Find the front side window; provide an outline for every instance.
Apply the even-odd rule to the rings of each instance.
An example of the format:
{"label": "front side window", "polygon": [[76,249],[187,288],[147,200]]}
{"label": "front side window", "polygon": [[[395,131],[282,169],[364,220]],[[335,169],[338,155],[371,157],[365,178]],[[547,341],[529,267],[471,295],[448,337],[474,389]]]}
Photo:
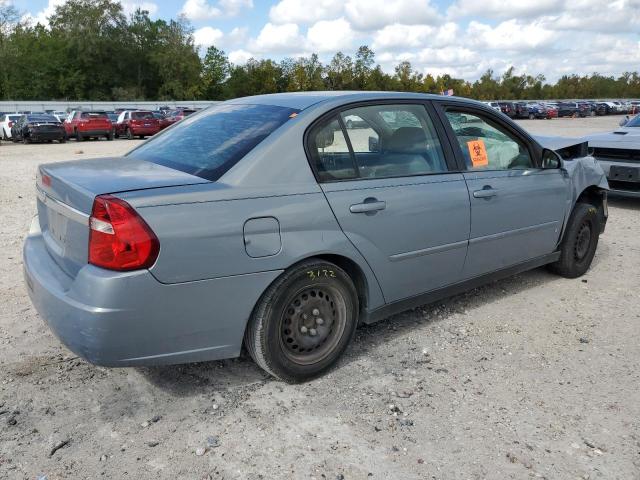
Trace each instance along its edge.
{"label": "front side window", "polygon": [[496,124],[474,114],[461,111],[447,110],[446,115],[457,138],[468,170],[492,170],[525,169],[534,167],[532,159],[526,146],[512,134]]}
{"label": "front side window", "polygon": [[286,122],[298,110],[272,105],[218,104],[196,115],[190,116],[175,126],[162,132],[129,153],[130,157],[166,166],[213,181],[217,180],[227,171],[275,130]]}

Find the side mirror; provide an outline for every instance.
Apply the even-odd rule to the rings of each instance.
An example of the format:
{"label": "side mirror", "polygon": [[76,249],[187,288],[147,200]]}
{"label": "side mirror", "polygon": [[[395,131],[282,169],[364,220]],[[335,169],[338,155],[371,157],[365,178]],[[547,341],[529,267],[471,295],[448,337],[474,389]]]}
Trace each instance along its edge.
{"label": "side mirror", "polygon": [[554,151],[549,149],[544,149],[542,157],[542,169],[557,169],[561,168],[563,163],[562,159],[560,155]]}
{"label": "side mirror", "polygon": [[368,144],[369,152],[379,152],[379,140],[378,138],[373,136],[369,136],[368,139]]}

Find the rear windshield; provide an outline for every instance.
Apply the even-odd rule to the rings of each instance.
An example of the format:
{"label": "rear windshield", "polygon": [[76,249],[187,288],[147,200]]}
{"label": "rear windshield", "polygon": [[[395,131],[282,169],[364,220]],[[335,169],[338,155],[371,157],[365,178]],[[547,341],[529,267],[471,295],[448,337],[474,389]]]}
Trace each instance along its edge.
{"label": "rear windshield", "polygon": [[106,119],[108,118],[106,113],[102,112],[85,112],[81,114],[81,118],[86,119]]}
{"label": "rear windshield", "polygon": [[268,105],[222,104],[210,108],[186,119],[148,141],[128,154],[128,156],[169,167],[213,181],[218,179],[257,145],[298,111],[290,108]]}
{"label": "rear windshield", "polygon": [[134,119],[153,119],[154,117],[153,113],[151,112],[132,112],[131,117]]}
{"label": "rear windshield", "polygon": [[27,115],[25,119],[29,122],[54,122],[59,123],[58,119],[51,115]]}

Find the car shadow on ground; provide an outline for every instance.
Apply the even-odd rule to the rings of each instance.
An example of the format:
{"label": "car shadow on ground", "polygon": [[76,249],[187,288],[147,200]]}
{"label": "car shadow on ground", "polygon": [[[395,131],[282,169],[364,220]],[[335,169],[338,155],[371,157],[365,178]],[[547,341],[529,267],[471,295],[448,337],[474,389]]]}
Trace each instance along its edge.
{"label": "car shadow on ground", "polygon": [[[446,320],[455,314],[462,313],[511,295],[521,294],[534,287],[543,285],[560,278],[543,268],[540,268],[488,284],[455,296],[394,315],[372,325],[363,325],[359,327],[355,338],[337,368],[342,368],[368,354],[382,341],[389,341],[398,336],[404,335],[408,331],[423,325]],[[137,370],[153,385],[177,396],[188,396],[212,393],[231,389],[256,388],[274,380],[253,363],[247,353],[243,352],[240,358],[235,359],[161,367],[138,368]],[[599,260],[596,254],[594,267]],[[607,253],[601,252],[600,259]]]}
{"label": "car shadow on ground", "polygon": [[608,195],[608,202],[609,206],[611,206],[622,209],[636,211],[640,211],[640,198],[622,197],[623,196]]}

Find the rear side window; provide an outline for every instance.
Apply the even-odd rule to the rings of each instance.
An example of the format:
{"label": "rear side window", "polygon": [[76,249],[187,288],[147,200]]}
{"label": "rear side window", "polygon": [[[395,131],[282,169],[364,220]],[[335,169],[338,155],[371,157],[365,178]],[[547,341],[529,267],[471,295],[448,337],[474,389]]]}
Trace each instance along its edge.
{"label": "rear side window", "polygon": [[314,126],[309,132],[310,150],[312,160],[314,164],[314,168],[320,181],[332,181],[350,179],[357,176],[350,150],[343,132],[337,117],[334,116]]}
{"label": "rear side window", "polygon": [[270,105],[220,104],[187,118],[181,122],[157,135],[128,154],[130,157],[166,166],[213,181],[217,180],[227,171],[275,130],[287,121],[298,110]]}

